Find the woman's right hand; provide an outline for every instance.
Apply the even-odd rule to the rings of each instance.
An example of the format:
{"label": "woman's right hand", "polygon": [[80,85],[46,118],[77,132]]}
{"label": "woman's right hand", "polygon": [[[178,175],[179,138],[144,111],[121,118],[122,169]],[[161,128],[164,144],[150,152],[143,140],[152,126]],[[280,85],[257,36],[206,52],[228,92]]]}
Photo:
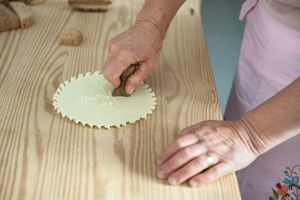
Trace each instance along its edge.
{"label": "woman's right hand", "polygon": [[123,71],[132,64],[139,63],[139,67],[138,68],[133,75],[131,75],[126,84],[126,91],[131,94],[138,85],[143,82],[146,77],[153,69],[157,63],[159,56],[160,50],[162,46],[163,38],[162,34],[158,27],[150,23],[152,22],[138,22],[132,27],[128,31],[124,32],[110,40],[108,46],[108,55],[102,72],[104,76],[114,87],[118,87],[120,83],[120,79],[119,78]]}

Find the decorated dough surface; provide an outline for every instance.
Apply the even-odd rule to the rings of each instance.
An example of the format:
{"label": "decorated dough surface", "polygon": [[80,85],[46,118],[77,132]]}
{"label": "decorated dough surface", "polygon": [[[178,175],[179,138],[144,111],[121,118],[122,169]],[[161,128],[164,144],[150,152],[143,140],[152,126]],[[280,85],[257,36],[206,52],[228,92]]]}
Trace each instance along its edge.
{"label": "decorated dough surface", "polygon": [[156,99],[154,94],[147,84],[140,85],[130,97],[114,97],[111,95],[113,88],[110,83],[106,81],[102,74],[98,71],[94,73],[81,74],[77,77],[73,77],[68,81],[62,82],[53,97],[53,103],[55,110],[63,116],[78,123],[92,127],[103,127],[108,128],[112,126],[119,127],[124,126],[128,123],[133,123],[142,118],[146,119],[147,114],[152,113],[156,104]]}

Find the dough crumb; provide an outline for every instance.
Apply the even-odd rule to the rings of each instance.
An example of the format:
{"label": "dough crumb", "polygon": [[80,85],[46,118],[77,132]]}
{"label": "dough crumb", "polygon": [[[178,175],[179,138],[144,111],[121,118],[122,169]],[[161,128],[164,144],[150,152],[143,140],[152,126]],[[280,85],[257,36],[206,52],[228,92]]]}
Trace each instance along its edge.
{"label": "dough crumb", "polygon": [[69,28],[62,31],[59,37],[59,43],[60,45],[75,46],[79,46],[81,44],[82,38],[82,33],[78,30]]}
{"label": "dough crumb", "polygon": [[32,13],[29,7],[23,2],[15,2],[11,1],[13,2],[9,2],[9,4],[12,9],[17,15],[19,17],[20,21],[21,28],[25,28],[29,27],[33,24],[33,20]]}

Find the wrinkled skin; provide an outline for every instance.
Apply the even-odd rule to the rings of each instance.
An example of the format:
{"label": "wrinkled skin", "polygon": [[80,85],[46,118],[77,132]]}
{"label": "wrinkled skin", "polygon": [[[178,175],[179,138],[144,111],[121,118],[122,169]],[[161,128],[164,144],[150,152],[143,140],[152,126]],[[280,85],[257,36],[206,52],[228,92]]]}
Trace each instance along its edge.
{"label": "wrinkled skin", "polygon": [[162,46],[163,38],[161,32],[157,28],[157,30],[146,23],[143,23],[143,25],[136,23],[133,27],[110,40],[108,46],[108,56],[103,69],[103,74],[106,79],[111,82],[114,87],[118,87],[120,85],[120,81],[119,77],[126,68],[132,64],[139,63],[139,67],[131,77],[127,81],[126,86],[126,90],[130,95],[138,85],[144,81],[144,80],[154,68],[158,61],[159,54]]}
{"label": "wrinkled skin", "polygon": [[[231,172],[241,169],[245,167],[255,160],[259,153],[259,151],[251,140],[245,128],[245,124],[238,121],[206,121],[184,129],[176,140],[167,147],[160,155],[158,161],[158,169],[157,176],[163,179],[168,179],[169,184],[174,185],[179,184],[188,180],[191,186],[196,186],[211,182]],[[207,162],[207,154],[214,159],[213,167],[208,165],[213,164]]]}

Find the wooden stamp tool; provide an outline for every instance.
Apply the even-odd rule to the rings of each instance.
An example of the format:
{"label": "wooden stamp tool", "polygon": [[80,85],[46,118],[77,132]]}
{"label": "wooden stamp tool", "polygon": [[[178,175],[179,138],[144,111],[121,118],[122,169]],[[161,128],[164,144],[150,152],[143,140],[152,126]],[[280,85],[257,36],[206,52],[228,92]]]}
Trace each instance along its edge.
{"label": "wooden stamp tool", "polygon": [[128,78],[135,72],[139,65],[140,64],[133,64],[128,67],[128,68],[124,70],[120,77],[121,82],[119,86],[120,87],[115,88],[112,93],[112,96],[121,96],[128,97],[132,95],[126,92],[126,83]]}

